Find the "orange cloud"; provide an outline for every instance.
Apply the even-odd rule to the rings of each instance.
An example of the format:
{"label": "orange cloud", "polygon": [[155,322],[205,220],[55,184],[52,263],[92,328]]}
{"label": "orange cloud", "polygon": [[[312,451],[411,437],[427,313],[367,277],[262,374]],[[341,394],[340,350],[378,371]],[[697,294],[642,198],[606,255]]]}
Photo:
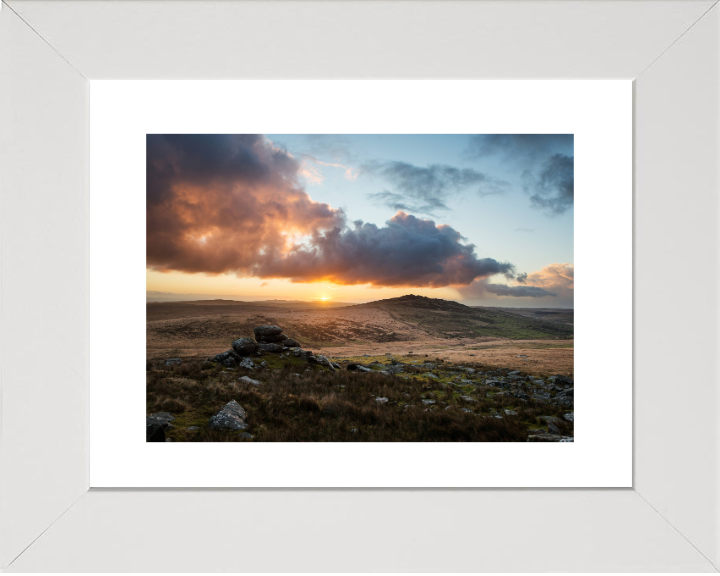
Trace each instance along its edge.
{"label": "orange cloud", "polygon": [[553,292],[566,296],[572,296],[574,289],[574,264],[566,263],[553,263],[536,272],[527,275],[526,283],[530,285],[540,287]]}

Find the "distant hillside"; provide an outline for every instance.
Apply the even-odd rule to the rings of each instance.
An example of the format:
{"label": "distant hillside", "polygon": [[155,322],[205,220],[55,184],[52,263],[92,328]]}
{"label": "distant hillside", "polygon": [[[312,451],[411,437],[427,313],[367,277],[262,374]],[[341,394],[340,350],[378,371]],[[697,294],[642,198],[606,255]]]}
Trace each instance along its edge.
{"label": "distant hillside", "polygon": [[354,307],[373,308],[381,308],[387,311],[394,319],[418,326],[433,336],[445,338],[463,338],[489,336],[516,339],[573,339],[574,331],[571,325],[552,322],[520,315],[496,308],[469,307],[457,302],[411,295],[388,299],[358,305]]}

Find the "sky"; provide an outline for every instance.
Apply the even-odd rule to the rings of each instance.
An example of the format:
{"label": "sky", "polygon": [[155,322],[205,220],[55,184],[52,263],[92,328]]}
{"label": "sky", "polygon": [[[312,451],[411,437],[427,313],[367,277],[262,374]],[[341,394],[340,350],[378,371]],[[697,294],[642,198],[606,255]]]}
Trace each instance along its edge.
{"label": "sky", "polygon": [[340,302],[364,302],[412,294],[458,301],[468,305],[573,308],[573,241],[574,147],[572,135],[292,135],[147,135],[147,300],[229,298],[239,300],[322,300]]}

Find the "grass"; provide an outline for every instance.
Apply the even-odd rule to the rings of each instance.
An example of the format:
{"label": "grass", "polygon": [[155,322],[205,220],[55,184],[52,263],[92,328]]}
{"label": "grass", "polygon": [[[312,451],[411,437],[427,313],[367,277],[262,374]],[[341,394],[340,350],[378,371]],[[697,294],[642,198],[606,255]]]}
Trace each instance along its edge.
{"label": "grass", "polygon": [[[441,363],[434,372],[440,376],[439,381],[421,376],[426,370],[412,366],[401,377],[343,370],[332,372],[321,366],[308,366],[302,358],[268,355],[256,360],[268,363],[268,369],[251,371],[244,370],[228,371],[210,362],[185,362],[179,366],[156,368],[147,373],[147,413],[167,411],[176,416],[167,435],[174,441],[214,442],[221,441],[248,441],[233,432],[211,430],[206,427],[209,417],[231,400],[237,400],[247,413],[248,432],[253,436],[252,441],[281,442],[395,442],[474,441],[493,442],[526,441],[528,433],[547,430],[538,416],[562,416],[566,408],[530,401],[523,403],[511,396],[486,394],[501,389],[478,385],[453,386]],[[391,361],[386,355],[342,360],[368,363],[376,360],[385,365]],[[259,387],[238,382],[238,377],[247,375],[264,383]],[[573,423],[563,421],[559,426],[570,435]],[[374,401],[376,397],[388,398],[388,403],[381,405]],[[477,402],[467,402],[459,398],[464,395],[472,396]],[[517,416],[505,416],[504,409],[516,410]],[[432,398],[436,403],[430,407],[421,402]],[[414,360],[438,362],[431,359],[412,356]],[[483,417],[499,412],[504,418]],[[195,425],[198,430],[187,430]]]}

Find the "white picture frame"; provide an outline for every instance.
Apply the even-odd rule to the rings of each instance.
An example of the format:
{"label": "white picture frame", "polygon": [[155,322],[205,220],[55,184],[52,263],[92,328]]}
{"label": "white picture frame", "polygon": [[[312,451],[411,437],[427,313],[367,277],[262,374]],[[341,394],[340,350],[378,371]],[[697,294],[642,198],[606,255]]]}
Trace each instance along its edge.
{"label": "white picture frame", "polygon": [[[0,330],[2,446],[0,469],[0,564],[6,571],[491,571],[717,571],[720,561],[718,522],[717,282],[718,96],[720,11],[713,0],[538,2],[202,2],[34,1],[12,0],[0,9],[0,92],[2,127],[0,131]],[[625,489],[245,490],[88,489],[89,282],[88,89],[93,80],[119,78],[624,78],[634,80],[634,487]],[[703,273],[692,285],[687,271]]]}

